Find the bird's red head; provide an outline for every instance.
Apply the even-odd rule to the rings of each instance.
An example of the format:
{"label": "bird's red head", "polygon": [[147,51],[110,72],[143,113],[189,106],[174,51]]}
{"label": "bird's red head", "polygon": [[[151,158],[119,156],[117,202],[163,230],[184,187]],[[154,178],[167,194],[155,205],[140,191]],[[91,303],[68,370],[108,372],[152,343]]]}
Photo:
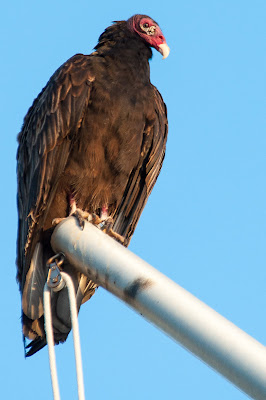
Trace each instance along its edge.
{"label": "bird's red head", "polygon": [[145,41],[152,47],[153,47],[163,55],[163,58],[166,58],[169,54],[170,50],[168,46],[160,28],[158,24],[151,18],[149,16],[136,14],[127,20],[128,27],[132,32],[136,33]]}

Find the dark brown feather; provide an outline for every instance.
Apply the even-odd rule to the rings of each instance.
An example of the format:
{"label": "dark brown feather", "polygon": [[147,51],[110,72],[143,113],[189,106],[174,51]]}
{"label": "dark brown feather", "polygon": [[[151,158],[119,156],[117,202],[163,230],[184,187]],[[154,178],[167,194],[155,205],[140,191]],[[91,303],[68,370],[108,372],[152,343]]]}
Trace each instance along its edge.
{"label": "dark brown feather", "polygon": [[[18,137],[19,145],[17,159],[19,221],[17,251],[18,280],[22,294],[23,311],[22,315],[24,335],[34,340],[29,355],[41,348],[45,342],[43,319],[42,292],[47,272],[46,261],[53,254],[50,244],[53,219],[65,217],[69,214],[69,196],[74,197],[78,207],[89,212],[100,213],[102,207],[108,206],[108,211],[114,220],[114,230],[125,238],[128,245],[144,206],[159,174],[164,157],[167,134],[167,123],[166,108],[158,91],[150,82],[148,60],[151,56],[151,50],[139,37],[128,30],[125,21],[121,21],[106,30],[102,35],[94,53],[89,56],[78,54],[71,58],[56,71],[28,111],[21,132]],[[64,290],[53,297],[53,322],[55,339],[57,343],[65,340],[71,328],[66,294]],[[64,269],[72,276],[77,294],[77,306],[91,297],[95,291],[96,285],[83,276],[74,272],[70,265],[65,262]]]}

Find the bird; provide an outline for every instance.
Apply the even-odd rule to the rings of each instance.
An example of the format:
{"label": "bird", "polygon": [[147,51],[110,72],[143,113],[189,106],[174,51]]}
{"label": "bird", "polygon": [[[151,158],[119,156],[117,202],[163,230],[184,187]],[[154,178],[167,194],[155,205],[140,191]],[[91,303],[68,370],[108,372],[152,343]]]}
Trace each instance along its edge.
{"label": "bird", "polygon": [[[85,218],[105,224],[106,231],[124,246],[128,246],[141,214],[160,172],[165,155],[168,130],[167,110],[161,94],[150,81],[150,68],[149,61],[152,57],[152,47],[166,58],[170,51],[160,26],[148,15],[136,14],[127,20],[115,21],[101,34],[93,52],[89,55],[77,54],[70,58],[57,69],[28,110],[18,137],[17,169],[18,192],[17,279],[21,293],[22,327],[25,355],[30,357],[46,345],[46,338],[44,326],[43,291],[48,272],[47,260],[54,255],[50,241],[56,223],[70,215],[77,216],[81,229]],[[52,294],[52,310],[54,343],[58,344],[65,341],[71,329],[71,325],[67,289]],[[82,274],[77,273],[65,259],[62,270],[72,277],[76,293],[77,309],[95,293],[97,285]]]}

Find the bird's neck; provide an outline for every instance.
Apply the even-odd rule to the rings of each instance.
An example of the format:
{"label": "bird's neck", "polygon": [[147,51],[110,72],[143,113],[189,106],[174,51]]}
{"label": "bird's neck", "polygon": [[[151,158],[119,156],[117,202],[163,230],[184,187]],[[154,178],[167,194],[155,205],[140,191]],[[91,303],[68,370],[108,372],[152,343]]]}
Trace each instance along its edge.
{"label": "bird's neck", "polygon": [[113,65],[119,65],[119,70],[125,70],[141,77],[141,79],[149,80],[150,74],[149,60],[152,56],[152,49],[138,36],[136,34],[129,31],[126,26],[126,21],[120,21],[106,29],[104,33],[99,37],[99,42],[95,48],[98,56],[103,57],[107,60],[110,59]]}
{"label": "bird's neck", "polygon": [[97,48],[97,55],[104,58],[107,64],[112,68],[116,68],[119,73],[127,72],[129,74],[143,81],[150,82],[150,69],[149,60],[151,57],[151,49],[139,40],[128,40],[127,43],[109,42]]}

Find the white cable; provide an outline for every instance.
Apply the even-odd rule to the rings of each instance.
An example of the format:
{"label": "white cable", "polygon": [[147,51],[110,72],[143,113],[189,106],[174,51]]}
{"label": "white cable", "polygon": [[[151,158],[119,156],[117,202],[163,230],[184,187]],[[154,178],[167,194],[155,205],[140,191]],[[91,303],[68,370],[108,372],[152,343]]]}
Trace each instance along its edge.
{"label": "white cable", "polygon": [[44,304],[45,327],[45,328],[48,347],[50,370],[52,384],[54,400],[60,400],[60,395],[58,381],[56,365],[55,353],[54,346],[53,329],[52,324],[51,301],[51,296],[50,289],[47,283],[45,283],[43,298]]}
{"label": "white cable", "polygon": [[[78,391],[78,400],[85,400],[83,374],[80,342],[78,320],[78,316],[76,302],[76,298],[74,286],[71,278],[65,273],[61,271],[61,275],[66,284],[68,291],[69,298],[71,319],[73,334],[74,346],[75,354],[76,368]],[[53,390],[54,400],[60,400],[60,397],[56,365],[52,322],[51,307],[51,299],[50,288],[46,282],[44,289],[44,306],[45,328],[48,347],[50,370]]]}
{"label": "white cable", "polygon": [[81,351],[79,331],[78,320],[78,316],[76,302],[76,296],[74,286],[71,278],[65,272],[61,272],[62,277],[66,284],[68,290],[70,303],[70,308],[72,328],[73,332],[74,348],[75,352],[76,370],[77,375],[78,395],[78,400],[85,400],[84,387],[83,373],[82,364]]}

